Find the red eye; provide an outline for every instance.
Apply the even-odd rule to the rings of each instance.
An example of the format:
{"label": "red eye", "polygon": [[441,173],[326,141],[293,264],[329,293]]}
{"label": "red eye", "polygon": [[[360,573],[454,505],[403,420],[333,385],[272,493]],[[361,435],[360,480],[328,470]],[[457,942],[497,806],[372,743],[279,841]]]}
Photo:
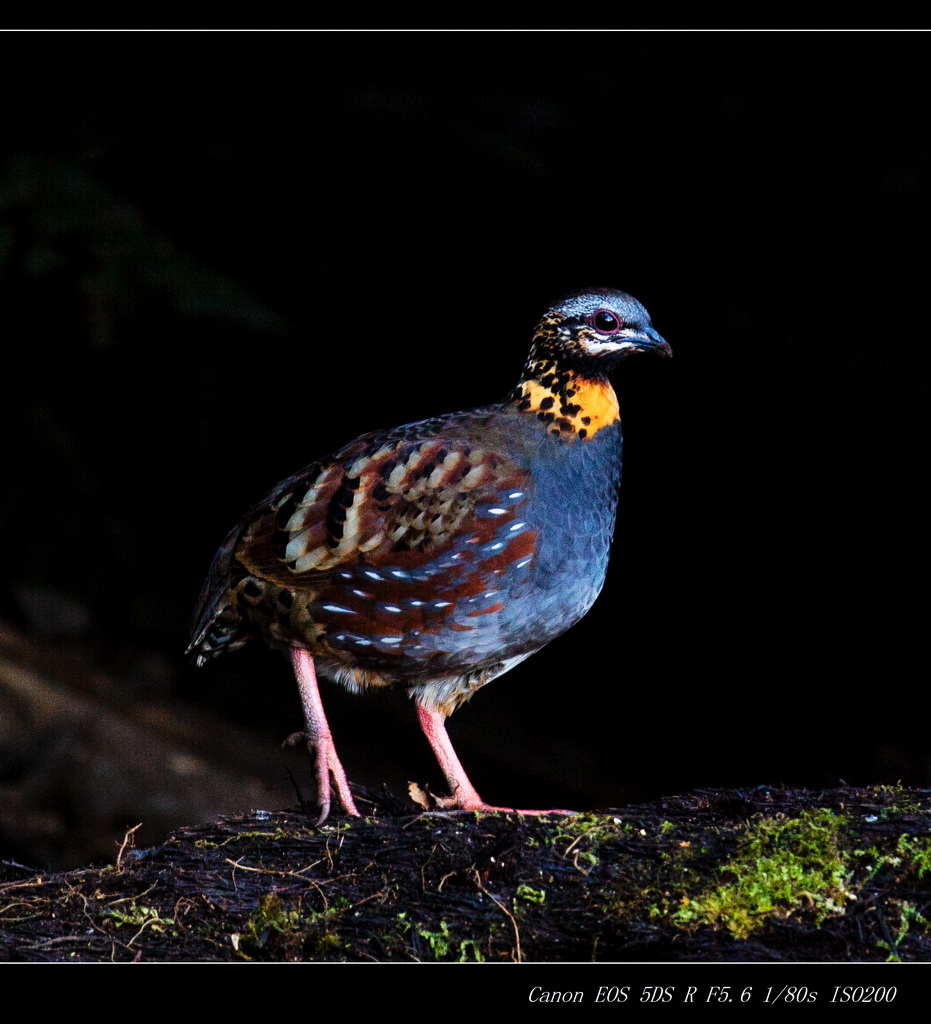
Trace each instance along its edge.
{"label": "red eye", "polygon": [[605,309],[600,309],[591,315],[591,323],[594,328],[601,333],[609,334],[614,333],[620,330],[624,327],[624,323],[612,311]]}

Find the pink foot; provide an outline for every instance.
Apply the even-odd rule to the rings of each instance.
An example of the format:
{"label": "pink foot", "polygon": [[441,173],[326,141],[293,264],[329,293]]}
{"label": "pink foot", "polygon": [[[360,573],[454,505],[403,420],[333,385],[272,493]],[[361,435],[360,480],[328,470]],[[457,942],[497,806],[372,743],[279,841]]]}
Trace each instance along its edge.
{"label": "pink foot", "polygon": [[307,729],[305,733],[296,733],[285,742],[291,743],[305,740],[309,751],[315,756],[316,776],[321,814],[316,824],[321,825],[329,815],[331,800],[330,796],[331,776],[344,811],[351,816],[361,817],[355,805],[345,772],[338,757],[330,730],[324,713],[312,657],[305,649],[292,648],[291,657],[300,692]]}
{"label": "pink foot", "polygon": [[539,816],[552,814],[572,815],[578,812],[560,809],[534,810],[490,805],[483,801],[469,779],[453,748],[446,731],[444,716],[438,710],[429,710],[417,704],[417,712],[420,726],[433,750],[448,782],[452,797],[432,797],[440,808],[452,810],[512,813]]}
{"label": "pink foot", "polygon": [[464,812],[471,811],[484,812],[495,812],[534,816],[556,815],[567,816],[576,816],[580,812],[564,809],[523,809],[491,805],[481,801],[476,805],[469,804],[467,807],[453,797],[446,798],[435,797],[438,805],[446,809],[460,810]]}

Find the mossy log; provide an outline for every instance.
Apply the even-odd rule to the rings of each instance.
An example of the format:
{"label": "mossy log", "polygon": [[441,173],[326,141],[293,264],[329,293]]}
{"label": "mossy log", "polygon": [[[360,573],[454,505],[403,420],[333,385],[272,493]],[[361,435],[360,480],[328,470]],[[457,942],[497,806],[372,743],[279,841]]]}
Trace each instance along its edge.
{"label": "mossy log", "polygon": [[749,791],[706,790],[645,805],[568,817],[536,818],[502,814],[418,812],[391,795],[356,790],[365,819],[333,818],[321,826],[304,811],[256,811],[177,831],[159,848],[132,850],[130,835],[115,864],[44,876],[7,861],[0,886],[0,959],[62,961],[374,961],[378,962],[835,961],[927,960],[931,955],[931,793],[894,787],[808,791],[761,787]]}

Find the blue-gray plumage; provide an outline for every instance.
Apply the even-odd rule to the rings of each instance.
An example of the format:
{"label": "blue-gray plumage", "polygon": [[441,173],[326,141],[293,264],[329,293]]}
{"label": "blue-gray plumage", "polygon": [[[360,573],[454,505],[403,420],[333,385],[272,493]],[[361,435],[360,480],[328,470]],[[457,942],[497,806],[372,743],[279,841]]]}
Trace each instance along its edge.
{"label": "blue-gray plumage", "polygon": [[233,529],[215,558],[203,590],[190,650],[200,664],[255,637],[290,653],[302,695],[308,746],[315,751],[322,822],[329,812],[331,775],[346,813],[358,814],[324,715],[315,670],[356,690],[385,685],[404,686],[416,702],[420,723],[447,777],[453,795],[436,799],[442,806],[478,810],[514,810],[487,806],[469,781],[446,734],[444,718],[478,689],[568,629],[588,611],[605,582],[621,473],[622,436],[617,401],[606,376],[628,353],[648,351],[671,355],[640,303],[622,291],[602,289],[574,293],[552,307],[538,325],[520,382],[503,402],[365,435],[282,482]]}

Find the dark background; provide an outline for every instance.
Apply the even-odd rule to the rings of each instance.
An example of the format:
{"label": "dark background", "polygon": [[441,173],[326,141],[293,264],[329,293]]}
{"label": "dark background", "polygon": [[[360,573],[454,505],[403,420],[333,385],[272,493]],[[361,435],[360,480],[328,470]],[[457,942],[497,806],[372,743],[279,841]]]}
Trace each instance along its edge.
{"label": "dark background", "polygon": [[[297,692],[283,658],[256,647],[195,670],[183,661],[191,612],[213,551],[243,510],[280,479],[359,433],[503,397],[518,377],[534,323],[554,297],[587,284],[622,287],[644,301],[676,359],[631,361],[618,376],[627,450],[615,552],[603,597],[582,624],[481,693],[451,720],[450,733],[478,789],[489,802],[596,809],[711,785],[931,782],[926,730],[929,130],[926,38],[911,34],[581,33],[479,34],[146,34],[5,36],[0,180],[0,300],[4,341],[1,519],[4,555],[0,613],[48,670],[88,693],[119,714],[229,721],[269,751],[301,722]],[[353,697],[327,685],[323,694],[350,778],[402,792],[408,779],[442,786],[406,699]],[[54,863],[83,814],[69,784],[44,797],[59,823],[35,850],[9,826],[1,842],[15,856]],[[0,786],[12,793],[47,747],[4,725]],[[197,728],[197,757],[236,762],[221,726]],[[143,816],[128,794],[101,825],[109,843]],[[291,784],[278,764],[259,773],[270,805],[293,803]],[[308,761],[296,762],[309,791]]]}

